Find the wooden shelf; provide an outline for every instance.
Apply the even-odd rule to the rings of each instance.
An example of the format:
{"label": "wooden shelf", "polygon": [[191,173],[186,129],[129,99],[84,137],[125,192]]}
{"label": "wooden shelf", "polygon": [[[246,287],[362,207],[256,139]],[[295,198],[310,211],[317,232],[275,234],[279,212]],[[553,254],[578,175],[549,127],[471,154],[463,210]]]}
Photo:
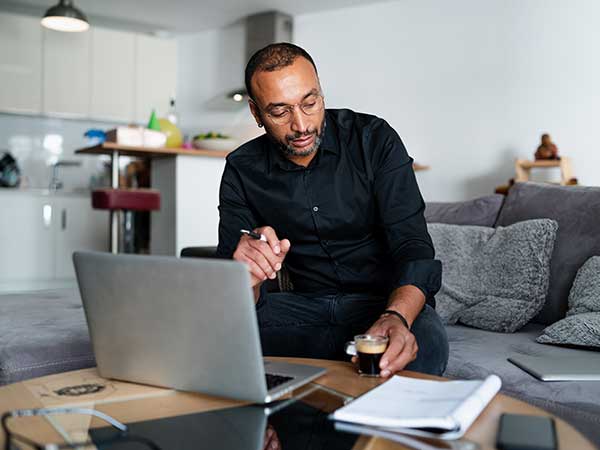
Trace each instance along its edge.
{"label": "wooden shelf", "polygon": [[515,170],[516,174],[515,179],[516,182],[529,182],[531,169],[536,168],[553,168],[557,167],[560,168],[561,176],[560,185],[571,185],[577,183],[576,178],[574,177],[571,165],[570,158],[564,156],[559,160],[535,160],[533,161],[521,159],[517,159],[515,162]]}
{"label": "wooden shelf", "polygon": [[535,168],[556,167],[561,167],[561,160],[536,160],[532,161],[528,160],[519,160],[520,165],[525,169]]}
{"label": "wooden shelf", "polygon": [[198,149],[172,148],[163,147],[159,148],[138,147],[121,145],[113,142],[105,142],[101,144],[76,150],[76,154],[105,154],[110,155],[115,150],[119,152],[119,155],[126,156],[149,157],[161,157],[181,155],[210,157],[219,158],[225,158],[231,151]]}
{"label": "wooden shelf", "polygon": [[420,171],[429,170],[431,166],[419,164],[417,163],[413,163],[413,169],[415,172]]}

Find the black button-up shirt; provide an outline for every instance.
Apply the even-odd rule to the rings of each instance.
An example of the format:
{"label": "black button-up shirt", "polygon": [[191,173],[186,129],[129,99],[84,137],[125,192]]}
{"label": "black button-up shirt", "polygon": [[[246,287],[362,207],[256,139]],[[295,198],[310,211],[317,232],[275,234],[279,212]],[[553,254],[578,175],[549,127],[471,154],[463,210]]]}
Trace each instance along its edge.
{"label": "black button-up shirt", "polygon": [[314,158],[306,168],[289,161],[266,135],[253,139],[228,155],[220,190],[220,214],[218,254],[223,257],[231,257],[240,239],[240,229],[251,229],[267,225],[272,227],[280,239],[288,238],[292,244],[285,263],[295,290],[305,293],[361,292],[387,296],[394,288],[404,285],[414,285],[424,292],[430,305],[435,305],[433,297],[441,284],[441,263],[434,259],[434,250],[423,215],[425,205],[417,185],[410,158],[400,138],[387,122],[377,117],[345,110],[325,110],[326,124],[322,142]]}

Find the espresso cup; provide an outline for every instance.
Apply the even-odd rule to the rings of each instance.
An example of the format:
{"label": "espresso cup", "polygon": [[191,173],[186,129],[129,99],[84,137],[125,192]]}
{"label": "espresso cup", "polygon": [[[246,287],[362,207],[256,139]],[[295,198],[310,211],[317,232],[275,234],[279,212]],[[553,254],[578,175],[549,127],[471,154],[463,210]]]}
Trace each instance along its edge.
{"label": "espresso cup", "polygon": [[379,366],[382,356],[386,350],[389,342],[389,338],[385,336],[371,335],[356,335],[353,341],[346,343],[345,350],[348,355],[357,356],[359,368],[359,375],[366,376],[376,377],[380,376],[380,368]]}

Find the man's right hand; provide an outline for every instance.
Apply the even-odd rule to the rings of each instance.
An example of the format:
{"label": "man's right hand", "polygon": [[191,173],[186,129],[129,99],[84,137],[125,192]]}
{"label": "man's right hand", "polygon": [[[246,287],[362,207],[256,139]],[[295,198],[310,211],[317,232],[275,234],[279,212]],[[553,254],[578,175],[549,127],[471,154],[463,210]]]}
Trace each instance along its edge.
{"label": "man's right hand", "polygon": [[268,242],[258,240],[243,234],[233,255],[233,259],[247,264],[251,275],[251,283],[252,287],[256,287],[266,280],[276,278],[276,274],[281,268],[286,255],[290,248],[290,243],[288,239],[279,240],[273,228],[266,226],[252,230],[265,236]]}

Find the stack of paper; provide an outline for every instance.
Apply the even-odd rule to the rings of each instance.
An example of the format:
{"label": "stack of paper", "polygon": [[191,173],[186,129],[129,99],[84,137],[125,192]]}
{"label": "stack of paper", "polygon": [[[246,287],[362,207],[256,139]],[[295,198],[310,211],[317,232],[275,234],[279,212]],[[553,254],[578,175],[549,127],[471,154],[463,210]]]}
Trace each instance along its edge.
{"label": "stack of paper", "polygon": [[[382,435],[395,432],[439,439],[459,439],[467,430],[501,388],[501,380],[497,375],[491,375],[484,380],[456,381],[435,381],[396,376],[334,412],[330,418],[344,423],[336,424],[336,428],[358,431],[354,425],[365,426],[384,433],[370,433]],[[359,432],[366,432],[362,428]]]}

